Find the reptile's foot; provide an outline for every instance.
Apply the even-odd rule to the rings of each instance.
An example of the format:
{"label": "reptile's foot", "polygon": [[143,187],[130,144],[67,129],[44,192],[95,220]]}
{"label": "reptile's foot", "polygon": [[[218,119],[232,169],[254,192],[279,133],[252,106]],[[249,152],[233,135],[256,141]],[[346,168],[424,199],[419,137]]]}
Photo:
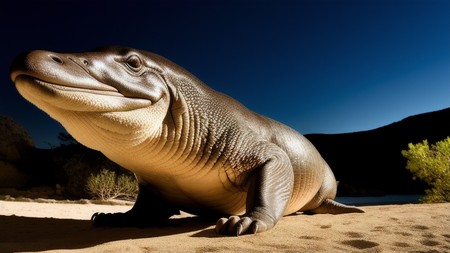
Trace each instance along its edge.
{"label": "reptile's foot", "polygon": [[275,224],[270,224],[270,222],[264,221],[261,219],[253,218],[249,216],[245,216],[241,217],[237,216],[231,216],[228,218],[223,218],[219,219],[216,225],[215,231],[219,234],[233,235],[237,236],[248,233],[254,233],[252,234],[263,232],[271,228]]}
{"label": "reptile's foot", "polygon": [[98,227],[142,227],[140,228],[146,227],[163,225],[167,225],[167,218],[155,219],[148,219],[148,217],[141,217],[135,213],[131,213],[127,212],[125,213],[96,213],[92,215],[91,219],[93,226]]}
{"label": "reptile's foot", "polygon": [[135,227],[137,224],[134,219],[130,219],[131,217],[125,213],[94,213],[91,218],[91,219],[93,226],[98,227]]}

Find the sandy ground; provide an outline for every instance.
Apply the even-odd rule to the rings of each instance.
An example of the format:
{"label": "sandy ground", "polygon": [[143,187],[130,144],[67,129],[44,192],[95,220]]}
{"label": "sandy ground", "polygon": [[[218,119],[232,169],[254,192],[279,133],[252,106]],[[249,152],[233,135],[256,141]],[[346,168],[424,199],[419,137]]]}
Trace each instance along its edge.
{"label": "sandy ground", "polygon": [[307,215],[301,214],[285,217],[270,231],[255,235],[247,235],[239,237],[227,237],[214,234],[213,226],[215,222],[205,221],[186,215],[176,218],[172,226],[142,229],[134,228],[94,228],[90,226],[90,216],[96,211],[109,212],[126,211],[130,206],[112,206],[85,204],[58,204],[0,201],[0,252],[36,252],[40,251],[59,252],[257,252],[261,251],[272,252],[450,252],[450,204],[369,206],[364,208],[367,213],[361,214],[325,215]]}

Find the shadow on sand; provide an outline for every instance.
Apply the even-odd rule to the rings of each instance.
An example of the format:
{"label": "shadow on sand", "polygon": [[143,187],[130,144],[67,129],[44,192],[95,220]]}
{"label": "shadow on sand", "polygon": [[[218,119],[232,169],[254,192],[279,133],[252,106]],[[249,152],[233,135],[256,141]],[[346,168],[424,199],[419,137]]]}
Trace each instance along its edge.
{"label": "shadow on sand", "polygon": [[144,238],[150,238],[183,233],[195,231],[201,231],[193,236],[210,237],[215,237],[217,236],[212,229],[204,229],[216,223],[210,220],[206,220],[196,217],[176,219],[167,226],[162,227],[142,228],[96,228],[91,226],[91,222],[86,220],[59,219],[51,218],[35,218],[12,216],[0,216],[0,252],[5,253],[23,251],[38,251],[62,249],[81,249],[113,241]]}

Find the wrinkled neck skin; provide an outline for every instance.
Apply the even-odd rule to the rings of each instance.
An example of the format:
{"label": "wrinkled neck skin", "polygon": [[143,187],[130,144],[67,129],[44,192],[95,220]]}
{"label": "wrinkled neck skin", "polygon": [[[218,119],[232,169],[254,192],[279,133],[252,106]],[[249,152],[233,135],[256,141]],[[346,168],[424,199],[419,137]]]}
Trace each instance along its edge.
{"label": "wrinkled neck skin", "polygon": [[[123,112],[72,112],[57,111],[53,112],[45,110],[58,119],[72,136],[85,146],[100,151],[106,156],[115,162],[125,167],[138,175],[142,175],[146,177],[152,177],[151,171],[160,174],[165,172],[172,174],[176,163],[186,162],[187,158],[194,160],[199,153],[189,149],[194,146],[199,147],[202,141],[201,126],[205,123],[199,111],[193,111],[192,107],[187,105],[185,96],[177,92],[176,88],[172,87],[169,95],[149,107]],[[168,83],[181,82],[187,87],[193,86],[189,83],[196,81],[184,76],[172,73],[162,76]],[[193,88],[186,88],[192,93],[203,92]],[[195,126],[191,124],[196,121]]]}
{"label": "wrinkled neck skin", "polygon": [[[102,113],[93,112],[57,111],[46,110],[50,115],[59,121],[72,136],[82,144],[90,148],[100,151],[112,160],[120,164],[128,163],[128,160],[122,160],[129,156],[128,154],[136,153],[136,157],[140,157],[150,151],[158,142],[161,136],[163,127],[160,122],[164,120],[163,109],[156,113],[154,108],[143,108],[135,110],[122,112],[100,112]],[[153,122],[159,122],[159,124],[150,124]]]}

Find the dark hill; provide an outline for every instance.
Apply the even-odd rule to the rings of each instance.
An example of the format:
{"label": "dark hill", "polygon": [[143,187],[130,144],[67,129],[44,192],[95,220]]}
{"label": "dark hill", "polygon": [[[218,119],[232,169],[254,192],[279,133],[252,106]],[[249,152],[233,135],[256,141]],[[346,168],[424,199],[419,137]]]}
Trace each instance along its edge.
{"label": "dark hill", "polygon": [[403,194],[421,194],[426,187],[423,183],[412,180],[412,174],[405,169],[406,159],[401,155],[401,151],[407,149],[409,143],[417,143],[427,139],[430,144],[450,136],[450,108],[442,110],[416,115],[374,130],[342,134],[310,134],[306,136],[316,147],[333,170],[337,179],[340,183],[338,194],[343,195]]}

